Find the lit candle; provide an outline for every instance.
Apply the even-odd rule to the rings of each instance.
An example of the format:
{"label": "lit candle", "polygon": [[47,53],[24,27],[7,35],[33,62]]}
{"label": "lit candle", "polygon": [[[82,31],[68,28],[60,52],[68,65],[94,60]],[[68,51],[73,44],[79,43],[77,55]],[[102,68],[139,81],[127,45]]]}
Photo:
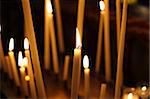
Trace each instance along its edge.
{"label": "lit candle", "polygon": [[20,66],[20,70],[19,68],[20,72],[21,80],[21,86],[23,90],[22,91],[26,97],[27,95],[28,97],[28,91],[27,82],[25,80],[25,74],[26,76],[25,70],[25,66],[24,68],[25,64],[23,58],[22,53],[23,52],[19,51],[18,56],[18,66]]}
{"label": "lit candle", "polygon": [[127,93],[129,94],[124,94],[122,99],[139,99],[138,95],[136,95],[132,93]]}
{"label": "lit candle", "polygon": [[9,52],[8,53],[12,67],[13,73],[14,75],[13,76],[17,87],[21,86],[20,85],[20,83],[17,69],[16,64],[16,63],[13,50],[14,48],[14,40],[15,39],[11,38],[9,44]]}
{"label": "lit candle", "polygon": [[68,55],[65,56],[64,66],[64,70],[63,74],[64,72],[63,76],[63,80],[66,81],[68,78],[68,71],[70,59],[70,56]]}
{"label": "lit candle", "polygon": [[120,97],[120,93],[122,84],[122,81],[123,77],[122,79],[123,73],[123,64],[124,50],[125,39],[126,27],[127,13],[127,9],[128,5],[127,0],[124,0],[123,5],[123,12],[122,16],[121,31],[120,37],[119,41],[120,39],[119,46],[118,54],[117,67],[116,81],[115,90],[115,99],[118,99]]}
{"label": "lit candle", "polygon": [[[6,72],[5,61],[4,57],[4,53],[2,44],[1,31],[0,32],[0,53],[1,51],[0,60],[0,69],[1,69],[3,65],[4,72]],[[0,26],[0,31],[1,29],[1,24]]]}
{"label": "lit candle", "polygon": [[25,57],[26,56],[28,61],[27,68],[28,75],[30,76],[30,81],[29,81],[31,96],[32,98],[36,98],[37,97],[36,93],[36,89],[34,79],[33,71],[31,61],[29,49],[29,42],[27,38],[25,38],[24,41]]}
{"label": "lit candle", "polygon": [[99,70],[101,63],[101,57],[102,45],[102,41],[103,29],[104,15],[104,13],[105,5],[103,1],[100,1],[99,4],[101,12],[100,13],[100,17],[99,28],[98,39],[97,48],[96,61],[96,69],[95,67],[97,74],[99,71]]}
{"label": "lit candle", "polygon": [[12,80],[13,78],[12,67],[10,61],[9,56],[5,56],[5,60],[7,65],[9,78]]}
{"label": "lit candle", "polygon": [[120,0],[116,0],[116,23],[117,37],[117,52],[119,47],[119,41],[120,33],[120,29],[121,25],[120,27],[121,23],[120,21],[121,21],[120,15],[121,16],[120,2]]}
{"label": "lit candle", "polygon": [[73,67],[72,77],[71,90],[71,98],[73,99],[77,99],[78,98],[78,94],[80,82],[81,68],[81,45],[82,47],[80,36],[78,29],[77,27],[76,29],[76,48],[74,50]]}
{"label": "lit candle", "polygon": [[49,8],[49,3],[50,1],[49,0],[45,0],[45,8],[44,12],[45,10],[44,14],[45,12],[44,21],[44,66],[46,70],[49,70],[50,68],[50,42],[49,29],[49,20],[48,13],[50,9]]}
{"label": "lit candle", "polygon": [[56,20],[57,24],[58,36],[58,42],[60,50],[60,52],[62,52],[63,54],[64,50],[64,46],[63,33],[62,23],[61,14],[60,4],[59,0],[54,0],[54,2],[56,9]]}
{"label": "lit candle", "polygon": [[40,97],[46,97],[45,89],[42,75],[40,64],[39,58],[38,51],[37,47],[35,34],[32,20],[32,16],[31,11],[30,4],[29,0],[22,0],[22,4],[24,16],[24,20],[26,21],[24,21],[26,26],[25,26],[27,30],[26,31],[25,36],[28,37],[31,47],[30,45],[31,55],[31,56],[33,64],[34,73],[35,75],[35,79],[37,87],[38,95]]}
{"label": "lit candle", "polygon": [[49,6],[49,10],[50,8],[49,14],[49,18],[50,24],[49,22],[50,26],[50,37],[52,48],[52,56],[53,64],[54,68],[53,66],[54,70],[54,73],[57,74],[59,73],[59,65],[57,64],[59,64],[57,52],[56,40],[55,33],[54,25],[53,14],[52,13],[53,11],[52,6],[50,1]]}
{"label": "lit candle", "polygon": [[78,0],[78,7],[77,20],[77,27],[79,30],[80,36],[81,38],[81,42],[82,40],[83,29],[84,17],[84,12],[85,4],[85,0]]}
{"label": "lit candle", "polygon": [[89,60],[87,55],[85,55],[83,59],[84,75],[84,88],[85,86],[84,90],[85,94],[84,95],[85,99],[88,99],[89,97],[90,83],[90,73],[89,64]]}
{"label": "lit candle", "polygon": [[106,99],[106,86],[107,88],[106,84],[101,84],[101,88],[100,95],[99,99]]}
{"label": "lit candle", "polygon": [[110,81],[111,79],[111,63],[110,56],[111,58],[110,54],[111,56],[110,51],[110,33],[109,35],[110,31],[109,28],[110,30],[109,25],[109,0],[104,0],[105,6],[104,21],[104,46],[105,52],[104,50],[105,54],[105,71],[106,81]]}

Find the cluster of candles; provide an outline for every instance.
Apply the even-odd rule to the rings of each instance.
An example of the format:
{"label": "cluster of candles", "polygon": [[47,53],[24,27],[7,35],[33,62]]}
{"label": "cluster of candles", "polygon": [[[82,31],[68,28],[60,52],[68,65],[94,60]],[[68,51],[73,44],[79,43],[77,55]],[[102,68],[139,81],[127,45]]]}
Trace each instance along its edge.
{"label": "cluster of candles", "polygon": [[[19,51],[18,58],[18,66],[20,66],[21,84],[17,71],[16,63],[13,50],[14,48],[14,39],[12,38],[10,39],[8,56],[6,56],[7,65],[8,64],[10,64],[8,70],[9,75],[11,79],[13,78],[16,84],[17,87],[22,86],[23,92],[24,94],[28,96],[29,95],[27,87],[27,81],[29,81],[29,86],[31,97],[37,97],[37,95],[40,97],[46,97],[46,94],[43,81],[38,53],[35,35],[33,26],[32,17],[29,0],[22,0],[22,4],[23,8],[25,25],[25,37],[24,42],[25,56],[23,59],[22,53],[23,52]],[[53,11],[52,6],[50,0],[45,0],[45,17],[44,36],[44,65],[46,70],[50,69],[50,54],[49,49],[50,51],[50,46],[48,45],[51,45],[52,53],[53,58],[52,56],[54,72],[56,74],[60,73],[59,72],[59,64],[56,44],[55,29],[54,30]],[[83,0],[79,0],[78,9],[78,16],[76,32],[76,47],[74,50],[72,77],[71,90],[71,98],[73,99],[77,99],[78,97],[80,81],[81,71],[81,62],[82,38],[84,15],[84,11],[85,1]],[[104,25],[104,29],[105,33],[104,34],[105,56],[106,66],[105,65],[106,81],[110,82],[111,78],[110,54],[109,33],[109,2],[108,0],[104,0],[99,2],[101,12],[99,28],[98,44],[97,49],[96,64],[95,66],[96,72],[99,72],[101,56],[102,42],[102,37],[103,23]],[[124,0],[123,5],[122,23],[120,19],[120,0],[116,0],[117,14],[117,32],[118,52],[117,71],[116,80],[115,93],[115,97],[113,98],[117,99],[120,97],[120,93],[122,84],[122,71],[123,59],[124,47],[126,27],[127,13],[127,0]],[[84,93],[85,98],[89,98],[90,82],[90,77],[89,60],[87,55],[85,55],[83,59],[84,72],[84,76],[85,94]],[[64,52],[64,48],[62,30],[61,16],[60,11],[59,0],[53,0],[55,1],[57,22],[59,44],[60,52]],[[64,67],[64,74],[63,79],[67,81],[68,71],[68,67],[70,59],[71,58],[67,55],[65,56]],[[104,99],[106,94],[106,89],[107,85],[105,84],[101,84],[101,88],[100,97],[102,99]],[[128,95],[123,99],[134,99],[132,93],[128,93]],[[29,44],[31,45],[29,51]],[[39,93],[36,93],[36,88],[37,86],[37,92]],[[36,83],[36,87],[35,86]]]}

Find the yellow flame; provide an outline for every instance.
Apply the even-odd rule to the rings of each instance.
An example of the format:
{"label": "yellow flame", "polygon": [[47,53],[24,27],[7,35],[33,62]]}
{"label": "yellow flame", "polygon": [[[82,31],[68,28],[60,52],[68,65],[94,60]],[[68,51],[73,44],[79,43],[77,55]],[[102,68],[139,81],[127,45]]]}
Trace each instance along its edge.
{"label": "yellow flame", "polygon": [[9,44],[9,51],[12,51],[14,48],[14,40],[15,39],[11,38]]}
{"label": "yellow flame", "polygon": [[101,12],[102,11],[105,9],[105,5],[104,1],[100,1],[99,4]]}
{"label": "yellow flame", "polygon": [[133,99],[133,94],[131,93],[128,94],[128,99]]}
{"label": "yellow flame", "polygon": [[30,80],[30,76],[28,75],[26,75],[25,78],[26,81],[29,81]]}
{"label": "yellow flame", "polygon": [[24,57],[23,60],[23,66],[26,67],[27,67],[28,63],[28,61],[27,57]]}
{"label": "yellow flame", "polygon": [[53,11],[51,1],[47,0],[47,10],[50,15]]}
{"label": "yellow flame", "polygon": [[82,45],[81,42],[80,34],[78,28],[76,28],[76,48],[81,48]]}
{"label": "yellow flame", "polygon": [[146,85],[145,87],[144,85],[141,89],[142,91],[146,91],[147,89]]}
{"label": "yellow flame", "polygon": [[20,70],[21,72],[25,72],[25,68],[23,67],[21,67]]}
{"label": "yellow flame", "polygon": [[19,51],[18,56],[18,66],[22,67],[23,65],[23,56],[21,51]]}
{"label": "yellow flame", "polygon": [[24,41],[24,49],[29,49],[29,42],[27,38],[25,38]]}
{"label": "yellow flame", "polygon": [[84,68],[88,68],[89,66],[89,60],[87,55],[85,55],[83,59],[83,66]]}

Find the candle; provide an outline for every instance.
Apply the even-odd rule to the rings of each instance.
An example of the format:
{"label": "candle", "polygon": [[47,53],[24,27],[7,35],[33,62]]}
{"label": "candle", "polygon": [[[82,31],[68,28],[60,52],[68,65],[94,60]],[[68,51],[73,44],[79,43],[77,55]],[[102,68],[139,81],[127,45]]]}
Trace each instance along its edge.
{"label": "candle", "polygon": [[121,14],[120,11],[121,13],[120,6],[120,0],[116,0],[116,23],[117,37],[117,51],[119,47],[119,43],[120,31],[120,27],[121,21],[120,23],[121,17],[120,19]]}
{"label": "candle", "polygon": [[[5,73],[6,71],[5,65],[6,66],[5,64],[4,53],[2,44],[1,31],[0,29],[0,53],[1,51],[0,60],[0,70],[2,67],[2,65]],[[1,30],[1,26],[0,24],[0,28]]]}
{"label": "candle", "polygon": [[57,24],[58,36],[58,42],[60,50],[60,52],[62,52],[63,54],[64,50],[64,46],[63,33],[62,23],[61,14],[60,4],[59,0],[54,0],[54,2],[56,9],[56,20]]}
{"label": "candle", "polygon": [[110,81],[111,79],[111,63],[110,56],[111,58],[110,53],[110,41],[109,26],[109,0],[104,0],[105,6],[104,21],[104,46],[105,52],[104,50],[105,54],[105,71],[106,81]]}
{"label": "candle", "polygon": [[107,88],[106,84],[102,83],[104,84],[101,84],[101,88],[100,95],[99,99],[106,99],[106,86]]}
{"label": "candle", "polygon": [[97,74],[99,71],[99,70],[101,63],[101,56],[102,46],[102,42],[103,28],[103,23],[104,19],[103,16],[104,18],[104,13],[105,5],[103,1],[100,1],[99,4],[101,12],[100,13],[100,17],[99,28],[98,39],[97,48],[96,61],[96,69],[95,67]]}
{"label": "candle", "polygon": [[44,14],[45,12],[44,21],[44,65],[46,70],[49,70],[50,68],[50,43],[49,30],[49,21],[48,12],[50,11],[49,7],[49,3],[50,1],[49,0],[45,0],[45,8],[44,12],[45,10]]}
{"label": "candle", "polygon": [[28,88],[30,88],[31,96],[32,98],[36,98],[37,97],[36,93],[36,89],[35,85],[33,72],[32,67],[30,55],[29,48],[29,42],[27,38],[25,38],[24,41],[25,57],[26,56],[28,61],[27,68],[28,75],[30,76],[30,80],[29,83],[30,87]]}
{"label": "candle", "polygon": [[9,44],[9,52],[8,53],[12,67],[12,70],[14,75],[13,75],[15,82],[15,83],[18,88],[20,85],[20,83],[17,69],[16,64],[16,63],[13,50],[14,48],[14,40],[15,39],[11,38]]}
{"label": "candle", "polygon": [[78,98],[78,94],[80,82],[81,68],[81,46],[82,46],[79,32],[78,28],[76,28],[76,48],[74,50],[73,67],[72,77],[71,90],[71,98],[73,99],[77,99]]}
{"label": "candle", "polygon": [[18,66],[20,66],[20,70],[19,68],[20,72],[21,80],[21,86],[23,90],[22,91],[26,97],[27,95],[28,97],[28,89],[27,84],[25,80],[25,74],[26,76],[25,70],[25,66],[24,68],[25,64],[23,58],[22,53],[23,52],[19,51],[18,56]]}
{"label": "candle", "polygon": [[85,4],[85,0],[78,0],[78,7],[77,20],[77,27],[79,30],[80,35],[81,39],[82,42],[83,27],[84,19],[84,10]]}
{"label": "candle", "polygon": [[50,9],[51,9],[49,13],[50,29],[50,37],[52,48],[52,56],[53,64],[54,68],[53,66],[54,70],[54,73],[57,74],[59,73],[59,68],[58,64],[59,64],[57,52],[56,39],[55,34],[54,23],[53,16],[52,11],[53,13],[51,2],[49,4]]}
{"label": "candle", "polygon": [[122,99],[139,99],[138,95],[136,95],[132,93],[127,93],[129,94],[124,94]]}
{"label": "candle", "polygon": [[122,16],[121,31],[120,37],[119,41],[120,39],[119,46],[118,54],[117,67],[116,81],[115,90],[115,99],[118,99],[120,97],[120,93],[122,84],[122,81],[123,77],[122,79],[123,73],[123,64],[124,50],[125,39],[126,27],[127,13],[127,7],[128,5],[127,0],[124,0],[123,5],[123,12]]}
{"label": "candle", "polygon": [[89,64],[89,60],[87,55],[85,55],[83,59],[84,75],[84,88],[85,86],[84,90],[85,94],[84,95],[85,99],[88,99],[89,97],[90,92],[89,94],[90,86],[90,73]]}
{"label": "candle", "polygon": [[30,45],[31,49],[30,47],[31,51],[31,56],[33,64],[33,67],[35,75],[35,79],[37,87],[38,95],[40,97],[46,97],[45,89],[42,75],[41,70],[39,58],[37,46],[36,41],[34,29],[32,20],[32,16],[31,11],[30,4],[29,0],[22,0],[22,4],[24,16],[24,20],[26,27],[27,30],[26,31],[25,36],[28,37],[29,41],[31,46]]}
{"label": "candle", "polygon": [[9,56],[5,56],[5,60],[7,65],[9,78],[12,80],[13,78],[12,67],[10,61]]}
{"label": "candle", "polygon": [[63,79],[65,82],[68,78],[68,71],[70,59],[70,56],[68,55],[65,56],[64,66]]}

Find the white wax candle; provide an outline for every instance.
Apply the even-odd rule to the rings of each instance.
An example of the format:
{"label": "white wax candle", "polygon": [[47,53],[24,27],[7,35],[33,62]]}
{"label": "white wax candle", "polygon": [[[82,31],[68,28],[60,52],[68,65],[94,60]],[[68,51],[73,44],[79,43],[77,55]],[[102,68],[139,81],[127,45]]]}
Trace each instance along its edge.
{"label": "white wax candle", "polygon": [[89,94],[90,91],[90,73],[89,64],[89,60],[87,55],[85,55],[83,59],[84,75],[84,88],[85,86],[84,90],[85,94],[84,93],[84,98],[86,99],[90,98],[89,97],[90,92]]}
{"label": "white wax candle", "polygon": [[38,96],[41,97],[46,97],[46,94],[44,84],[41,70],[39,58],[37,46],[36,41],[34,29],[32,20],[32,16],[31,11],[30,4],[29,0],[22,0],[22,5],[23,9],[24,17],[26,28],[27,29],[25,34],[26,38],[27,36],[29,40],[31,47],[30,45],[31,52],[31,56],[33,64],[33,65],[35,76],[36,83],[38,92]]}
{"label": "white wax candle", "polygon": [[13,75],[15,82],[16,86],[19,87],[20,85],[20,83],[17,69],[16,64],[16,63],[13,50],[14,48],[14,40],[15,39],[11,38],[9,44],[9,52],[8,53],[12,67],[13,73],[15,75]]}
{"label": "white wax candle", "polygon": [[73,65],[72,76],[71,91],[71,98],[73,99],[77,99],[78,98],[78,94],[80,82],[81,68],[81,45],[82,47],[80,36],[78,29],[76,29],[76,48],[74,50]]}
{"label": "white wax candle", "polygon": [[123,77],[122,79],[123,73],[123,63],[124,51],[125,39],[126,27],[127,13],[127,9],[128,5],[127,0],[124,0],[123,5],[123,12],[122,16],[121,31],[120,37],[119,41],[120,39],[119,46],[118,54],[117,67],[116,81],[115,88],[115,99],[118,99],[120,97],[120,93],[122,85],[122,81]]}

